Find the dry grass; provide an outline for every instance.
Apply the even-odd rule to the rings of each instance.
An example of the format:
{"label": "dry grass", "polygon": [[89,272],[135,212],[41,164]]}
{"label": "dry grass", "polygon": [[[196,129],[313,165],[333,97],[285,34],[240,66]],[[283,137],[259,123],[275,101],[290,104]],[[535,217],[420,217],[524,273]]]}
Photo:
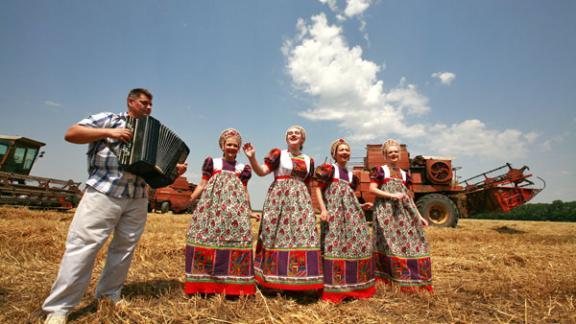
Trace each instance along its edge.
{"label": "dry grass", "polygon": [[[379,285],[377,295],[372,299],[335,305],[319,301],[315,296],[291,294],[279,295],[257,293],[255,297],[232,300],[219,296],[203,297],[199,296],[187,297],[182,291],[184,257],[183,250],[189,215],[159,215],[151,214],[142,240],[136,253],[124,291],[125,297],[131,304],[118,310],[107,304],[94,301],[94,285],[103,266],[102,253],[99,257],[91,284],[81,303],[70,316],[71,322],[160,323],[196,322],[201,323],[316,323],[448,322],[452,323],[507,322],[576,322],[576,223],[561,223],[471,220],[462,220],[457,229],[429,228],[427,232],[432,248],[433,271],[435,290],[434,295],[408,295]],[[0,323],[41,322],[44,316],[40,308],[49,291],[57,271],[72,213],[45,212],[22,209],[0,208]]]}

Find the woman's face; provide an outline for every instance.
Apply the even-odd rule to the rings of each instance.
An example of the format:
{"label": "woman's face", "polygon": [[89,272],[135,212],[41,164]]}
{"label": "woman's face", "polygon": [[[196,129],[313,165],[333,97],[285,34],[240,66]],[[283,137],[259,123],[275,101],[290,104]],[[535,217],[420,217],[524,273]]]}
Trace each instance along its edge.
{"label": "woman's face", "polygon": [[226,139],[224,143],[222,148],[224,157],[227,160],[235,160],[238,152],[239,151],[240,143],[239,139],[236,137],[231,137]]}
{"label": "woman's face", "polygon": [[303,135],[301,132],[298,128],[289,128],[286,134],[286,140],[287,144],[291,147],[295,147],[300,148],[304,142]]}
{"label": "woman's face", "polygon": [[400,155],[400,150],[398,146],[394,145],[390,146],[389,146],[386,152],[386,157],[387,161],[394,163],[396,163],[399,161]]}
{"label": "woman's face", "polygon": [[337,148],[335,155],[335,159],[338,164],[346,164],[350,159],[350,147],[346,144],[340,144]]}

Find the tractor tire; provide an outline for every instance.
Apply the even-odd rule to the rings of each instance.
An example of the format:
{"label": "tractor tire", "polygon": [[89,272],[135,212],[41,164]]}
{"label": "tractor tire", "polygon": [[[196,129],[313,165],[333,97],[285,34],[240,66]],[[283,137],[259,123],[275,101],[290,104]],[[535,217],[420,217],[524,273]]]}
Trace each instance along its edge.
{"label": "tractor tire", "polygon": [[419,198],[416,203],[418,209],[423,217],[427,219],[430,225],[445,227],[456,227],[460,215],[455,203],[448,197],[442,194],[428,194]]}
{"label": "tractor tire", "polygon": [[167,201],[165,201],[161,203],[160,208],[160,212],[163,214],[168,212],[169,210],[170,212],[170,203]]}

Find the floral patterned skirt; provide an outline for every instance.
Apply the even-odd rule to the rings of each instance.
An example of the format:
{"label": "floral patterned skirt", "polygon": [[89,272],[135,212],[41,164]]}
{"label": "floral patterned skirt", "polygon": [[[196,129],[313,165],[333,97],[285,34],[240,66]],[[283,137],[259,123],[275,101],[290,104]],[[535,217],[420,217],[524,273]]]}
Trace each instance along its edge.
{"label": "floral patterned skirt", "polygon": [[193,215],[187,238],[185,270],[186,274],[185,293],[189,294],[200,293],[222,293],[230,295],[246,295],[255,293],[251,228],[249,213],[250,209],[247,202],[244,188],[241,182],[233,172],[223,172],[214,175],[210,178]]}
{"label": "floral patterned skirt", "polygon": [[375,292],[375,285],[371,236],[366,222],[364,213],[348,183],[343,181],[332,182],[325,190],[324,195],[325,201],[328,212],[328,220],[322,224],[322,234],[321,239],[324,256],[324,287],[322,299],[338,303],[347,298],[367,298],[373,296]]}
{"label": "floral patterned skirt", "polygon": [[[405,201],[397,201],[389,199],[376,199],[374,210],[375,219],[374,224],[374,250],[375,276],[387,283],[392,283],[400,286],[403,291],[427,290],[432,292],[432,285],[431,262],[428,243],[425,238],[423,228],[419,221],[416,207],[412,199]],[[392,178],[379,189],[392,193],[399,192],[407,193],[406,187],[402,184],[401,180]]]}
{"label": "floral patterned skirt", "polygon": [[316,229],[316,218],[312,208],[311,199],[306,185],[300,180],[289,178],[276,181],[270,186],[264,205],[263,214],[256,251],[255,266],[255,278],[262,287],[286,290],[314,290],[322,288],[322,276],[320,245],[319,238]]}

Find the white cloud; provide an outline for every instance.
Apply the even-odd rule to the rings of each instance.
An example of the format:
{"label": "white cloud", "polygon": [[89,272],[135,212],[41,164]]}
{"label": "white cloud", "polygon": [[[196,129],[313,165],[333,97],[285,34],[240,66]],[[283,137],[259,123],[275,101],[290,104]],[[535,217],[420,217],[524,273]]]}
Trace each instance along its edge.
{"label": "white cloud", "polygon": [[437,79],[440,80],[441,83],[446,85],[450,85],[455,78],[457,76],[453,73],[449,72],[436,72],[431,75],[432,77]]}
{"label": "white cloud", "polygon": [[336,14],[338,19],[341,20],[352,17],[362,15],[369,7],[372,4],[373,0],[346,0],[346,6],[343,12],[339,9],[337,4],[337,0],[318,0],[319,2],[328,6],[332,12]]}
{"label": "white cloud", "polygon": [[337,0],[318,0],[323,4],[327,4],[332,11],[334,12],[338,12],[339,10],[337,6]]}
{"label": "white cloud", "polygon": [[[514,129],[501,131],[490,129],[480,120],[468,120],[451,125],[439,124],[431,125],[419,122],[418,118],[429,113],[428,98],[419,92],[417,86],[402,78],[398,84],[386,90],[378,75],[382,67],[362,57],[363,53],[361,46],[349,46],[343,36],[341,26],[329,24],[324,13],[312,17],[309,24],[300,18],[297,25],[298,33],[295,39],[286,41],[282,49],[287,61],[286,68],[295,88],[314,98],[314,106],[298,114],[304,118],[315,121],[333,121],[348,132],[350,140],[359,142],[378,141],[391,136],[398,137],[403,141],[409,140],[427,146],[441,154],[510,159],[523,156],[527,151],[529,145],[535,141],[537,135],[533,133],[526,134]],[[447,80],[454,80],[454,73],[443,72],[448,73]]]}
{"label": "white cloud", "polygon": [[60,107],[63,105],[61,104],[60,103],[49,100],[45,100],[44,103],[46,106],[55,107]]}
{"label": "white cloud", "polygon": [[371,5],[372,1],[373,0],[347,0],[347,4],[344,13],[347,17],[351,17],[363,14],[365,10],[367,10],[370,5]]}
{"label": "white cloud", "polygon": [[442,154],[488,157],[507,160],[515,159],[524,156],[528,149],[528,146],[534,143],[537,137],[536,133],[523,133],[515,129],[508,129],[501,131],[490,129],[481,121],[473,119],[450,125],[438,124],[431,126],[428,131],[431,136],[428,137],[428,145],[437,152]]}
{"label": "white cloud", "polygon": [[408,126],[403,123],[404,115],[420,115],[428,110],[427,99],[418,93],[416,87],[402,79],[399,85],[388,92],[384,92],[383,81],[376,79],[381,67],[362,58],[362,50],[359,46],[349,47],[342,36],[341,27],[329,25],[324,14],[312,17],[312,25],[307,25],[300,21],[297,25],[299,29],[298,40],[300,44],[296,46],[290,41],[285,42],[283,50],[288,59],[287,68],[296,88],[318,99],[318,104],[310,110],[299,113],[302,117],[312,120],[327,120],[338,121],[345,129],[356,130],[351,136],[360,140],[371,140],[390,133],[398,133],[410,137],[421,134],[424,128],[420,125]]}
{"label": "white cloud", "polygon": [[370,40],[366,31],[366,26],[367,24],[363,16],[363,14],[369,7],[373,2],[373,0],[346,0],[346,8],[342,11],[338,8],[337,4],[337,0],[319,0],[322,4],[326,4],[335,15],[336,19],[340,21],[344,21],[348,18],[356,17],[359,21],[360,25],[359,30],[362,34],[364,39],[369,43]]}

